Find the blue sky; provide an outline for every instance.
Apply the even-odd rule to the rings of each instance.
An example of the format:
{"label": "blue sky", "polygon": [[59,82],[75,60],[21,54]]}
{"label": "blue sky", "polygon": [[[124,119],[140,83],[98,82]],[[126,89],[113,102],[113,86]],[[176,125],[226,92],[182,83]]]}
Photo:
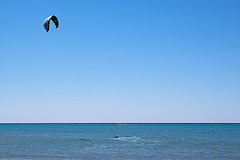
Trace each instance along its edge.
{"label": "blue sky", "polygon": [[[240,18],[240,1],[236,0],[117,0],[71,0],[67,1],[53,0],[49,1],[13,0],[0,0],[0,122],[114,122],[118,123],[135,122],[240,122]],[[57,30],[51,23],[50,30],[47,34],[43,27],[44,19],[53,14],[58,17],[60,24]]]}

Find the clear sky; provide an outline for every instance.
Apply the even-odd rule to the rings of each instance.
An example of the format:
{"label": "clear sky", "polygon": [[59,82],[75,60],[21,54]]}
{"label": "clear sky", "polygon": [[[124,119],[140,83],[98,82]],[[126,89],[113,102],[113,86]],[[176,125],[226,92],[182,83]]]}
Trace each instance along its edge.
{"label": "clear sky", "polygon": [[[0,122],[114,122],[119,123],[134,122],[240,122],[240,0],[64,0],[0,0]],[[53,14],[58,17],[60,24],[57,30],[52,23],[47,34],[43,27],[44,19]]]}

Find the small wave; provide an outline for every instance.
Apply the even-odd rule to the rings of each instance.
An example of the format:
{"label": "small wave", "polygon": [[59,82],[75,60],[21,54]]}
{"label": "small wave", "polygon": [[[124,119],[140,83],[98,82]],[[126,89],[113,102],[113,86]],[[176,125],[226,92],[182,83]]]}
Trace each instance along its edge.
{"label": "small wave", "polygon": [[109,146],[103,145],[95,145],[92,147],[88,147],[83,149],[83,150],[88,151],[97,149],[102,148],[107,148]]}
{"label": "small wave", "polygon": [[169,142],[158,141],[154,141],[152,142],[159,143],[167,143]]}
{"label": "small wave", "polygon": [[53,159],[62,159],[77,158],[75,157],[69,156],[53,155],[30,155],[14,154],[10,154],[12,155],[8,155],[10,156],[6,158],[6,157],[4,158],[9,159],[9,158],[12,159],[23,159],[21,158],[26,159],[34,159],[32,158],[36,159],[34,158],[41,159],[50,159],[48,158]]}
{"label": "small wave", "polygon": [[146,139],[141,141],[144,141],[142,142],[153,143],[169,143],[164,141],[152,140]]}
{"label": "small wave", "polygon": [[84,148],[85,151],[89,151],[97,148],[99,148],[95,146],[95,147]]}
{"label": "small wave", "polygon": [[127,136],[123,137],[119,137],[118,140],[127,141],[132,142],[136,142],[141,139],[139,138],[141,137],[134,136]]}

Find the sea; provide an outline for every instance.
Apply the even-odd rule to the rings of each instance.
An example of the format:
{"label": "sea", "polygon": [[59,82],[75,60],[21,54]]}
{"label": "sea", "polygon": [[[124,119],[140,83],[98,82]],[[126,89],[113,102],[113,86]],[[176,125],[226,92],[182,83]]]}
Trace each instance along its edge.
{"label": "sea", "polygon": [[240,123],[234,123],[176,123],[126,123],[122,124],[112,123],[0,123],[0,159],[11,159],[15,160],[38,159],[48,160],[57,159],[69,159],[73,160],[80,159],[88,159],[92,160],[97,159],[115,159],[119,160],[136,159],[210,159],[240,159]]}

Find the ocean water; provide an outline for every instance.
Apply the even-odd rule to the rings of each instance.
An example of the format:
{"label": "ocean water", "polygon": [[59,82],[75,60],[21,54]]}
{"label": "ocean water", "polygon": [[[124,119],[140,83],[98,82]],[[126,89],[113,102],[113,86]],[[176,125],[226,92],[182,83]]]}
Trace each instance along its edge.
{"label": "ocean water", "polygon": [[[115,124],[81,124],[0,124],[0,159],[74,159],[130,159],[240,159],[240,124],[143,124],[135,124],[129,123],[121,125]],[[115,134],[119,138],[112,138]]]}

